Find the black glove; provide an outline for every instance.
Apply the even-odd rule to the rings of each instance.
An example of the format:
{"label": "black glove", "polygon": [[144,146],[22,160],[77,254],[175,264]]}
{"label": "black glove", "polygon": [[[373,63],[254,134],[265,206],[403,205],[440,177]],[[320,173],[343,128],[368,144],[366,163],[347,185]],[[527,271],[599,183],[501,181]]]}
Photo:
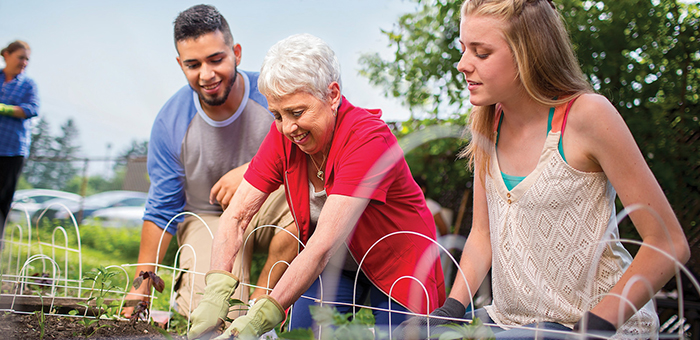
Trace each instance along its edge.
{"label": "black glove", "polygon": [[[401,323],[393,332],[392,337],[395,339],[423,339],[427,338],[427,326],[429,321],[431,335],[436,335],[441,333],[437,327],[438,326],[458,322],[458,321],[449,320],[437,318],[428,318],[421,316],[415,316]],[[429,315],[450,318],[457,318],[461,319],[465,316],[466,309],[464,305],[456,299],[448,298],[442,307],[436,309]]]}
{"label": "black glove", "polygon": [[583,339],[591,340],[594,339],[607,339],[611,337],[616,333],[616,329],[614,325],[606,320],[590,312],[586,312],[582,318],[574,325],[573,330],[576,333],[580,333],[585,332],[585,336]]}

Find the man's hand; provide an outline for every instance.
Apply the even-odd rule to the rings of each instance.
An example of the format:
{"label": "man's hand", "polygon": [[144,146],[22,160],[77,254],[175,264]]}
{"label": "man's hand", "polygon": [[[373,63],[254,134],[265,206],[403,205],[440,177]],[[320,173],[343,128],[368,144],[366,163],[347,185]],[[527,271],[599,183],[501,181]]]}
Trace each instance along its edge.
{"label": "man's hand", "polygon": [[205,277],[206,286],[203,297],[191,316],[192,327],[187,335],[189,339],[209,338],[212,332],[219,328],[224,322],[224,320],[229,310],[229,305],[228,301],[238,285],[238,278],[227,272],[218,270],[208,271]]}
{"label": "man's hand", "polygon": [[239,186],[243,178],[243,176],[248,167],[249,163],[243,165],[231,170],[220,178],[213,186],[210,192],[210,199],[209,197],[210,204],[215,204],[218,202],[221,206],[223,210],[226,210],[232,198]]}
{"label": "man's hand", "polygon": [[14,111],[15,113],[14,106],[0,103],[0,115],[11,116],[11,117],[14,116]]}
{"label": "man's hand", "polygon": [[284,320],[285,312],[278,302],[269,296],[265,295],[258,299],[245,316],[237,317],[224,333],[215,339],[230,339],[232,336],[240,339],[257,339],[263,334],[273,329]]}

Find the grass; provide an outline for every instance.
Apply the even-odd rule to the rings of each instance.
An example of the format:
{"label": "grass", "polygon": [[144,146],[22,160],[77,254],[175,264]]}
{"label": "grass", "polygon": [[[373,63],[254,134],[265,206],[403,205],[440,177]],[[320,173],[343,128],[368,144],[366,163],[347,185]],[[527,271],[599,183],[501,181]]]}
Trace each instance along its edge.
{"label": "grass", "polygon": [[[98,224],[86,224],[79,227],[81,241],[82,265],[82,278],[79,268],[78,253],[68,252],[68,279],[73,280],[83,279],[93,270],[101,267],[118,266],[137,263],[141,228],[122,228],[104,227]],[[152,309],[166,311],[171,307],[169,301],[174,273],[170,270],[160,268],[157,273],[165,282],[165,290],[161,293],[155,293]],[[56,221],[50,222],[44,220],[38,229],[40,234],[37,236],[37,228],[33,228],[32,237],[31,254],[40,254],[40,249],[37,239],[50,244],[55,229],[60,223]],[[40,275],[44,274],[53,275],[50,262],[38,260],[31,263],[27,271],[28,275]],[[117,268],[112,268],[118,273],[112,277],[112,285],[122,290],[128,291],[131,287],[132,282],[128,282],[122,270]],[[266,259],[266,255],[255,254],[251,270],[251,282],[255,282]],[[65,275],[66,252],[61,249],[55,249],[55,260],[61,269],[61,276]],[[174,261],[174,255],[178,247],[174,237],[165,255],[164,263],[172,265]],[[64,225],[68,241],[69,247],[77,249],[77,239],[74,226],[67,227]],[[3,273],[7,274],[7,256],[11,250],[16,255],[16,248],[6,245],[0,265]],[[134,266],[123,266],[129,276],[129,281],[133,281],[136,275]],[[56,244],[64,247],[65,241],[61,232],[55,234]],[[82,297],[86,297],[93,282],[84,282]],[[40,247],[45,255],[52,257],[52,247],[44,245]],[[111,293],[109,297],[120,299],[124,293]],[[20,258],[20,268],[26,258],[26,248]],[[77,296],[77,290],[69,291],[68,295]],[[16,260],[12,261],[12,270],[14,273]],[[62,290],[59,295],[64,295]],[[26,235],[26,224],[24,228]]]}

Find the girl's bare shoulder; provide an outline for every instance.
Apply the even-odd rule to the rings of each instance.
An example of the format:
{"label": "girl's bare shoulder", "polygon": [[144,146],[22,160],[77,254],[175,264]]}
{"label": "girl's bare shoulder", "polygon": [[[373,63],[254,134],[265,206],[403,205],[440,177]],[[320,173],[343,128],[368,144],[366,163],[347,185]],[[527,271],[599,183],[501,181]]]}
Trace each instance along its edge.
{"label": "girl's bare shoulder", "polygon": [[588,134],[592,137],[599,134],[604,134],[611,131],[612,128],[621,128],[620,124],[625,125],[619,113],[607,98],[598,94],[591,93],[581,95],[573,104],[569,113],[566,129]]}

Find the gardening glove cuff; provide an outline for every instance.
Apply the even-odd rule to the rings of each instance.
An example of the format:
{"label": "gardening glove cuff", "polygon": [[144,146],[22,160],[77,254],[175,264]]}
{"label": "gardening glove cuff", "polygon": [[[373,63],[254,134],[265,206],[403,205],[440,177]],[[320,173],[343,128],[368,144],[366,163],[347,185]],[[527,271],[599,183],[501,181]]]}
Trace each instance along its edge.
{"label": "gardening glove cuff", "polygon": [[[427,337],[427,325],[429,324],[431,331],[431,335],[439,334],[439,331],[435,331],[433,327],[455,322],[450,320],[438,318],[427,318],[423,316],[415,316],[404,321],[396,329],[393,334],[393,339],[409,339],[418,338],[423,339]],[[453,298],[448,298],[445,302],[442,307],[436,309],[429,315],[448,318],[463,318],[466,312],[465,306],[457,300]]]}
{"label": "gardening glove cuff", "polygon": [[194,311],[191,316],[192,326],[188,334],[188,339],[196,339],[202,337],[208,337],[210,332],[215,330],[222,325],[229,310],[229,299],[238,285],[238,278],[228,272],[219,270],[213,270],[206,273],[205,280],[206,285],[203,297]]}
{"label": "gardening glove cuff", "polygon": [[14,110],[13,106],[0,103],[0,115],[11,116],[15,115],[14,114]]}
{"label": "gardening glove cuff", "polygon": [[215,339],[228,339],[233,336],[243,339],[257,339],[263,334],[273,329],[284,320],[285,312],[281,305],[271,297],[266,295],[259,298],[254,305],[250,309],[247,314],[236,319],[223,334]]}
{"label": "gardening glove cuff", "polygon": [[586,312],[580,320],[574,325],[573,330],[576,333],[585,333],[584,339],[607,339],[615,334],[616,330],[614,325],[606,320],[590,312]]}

